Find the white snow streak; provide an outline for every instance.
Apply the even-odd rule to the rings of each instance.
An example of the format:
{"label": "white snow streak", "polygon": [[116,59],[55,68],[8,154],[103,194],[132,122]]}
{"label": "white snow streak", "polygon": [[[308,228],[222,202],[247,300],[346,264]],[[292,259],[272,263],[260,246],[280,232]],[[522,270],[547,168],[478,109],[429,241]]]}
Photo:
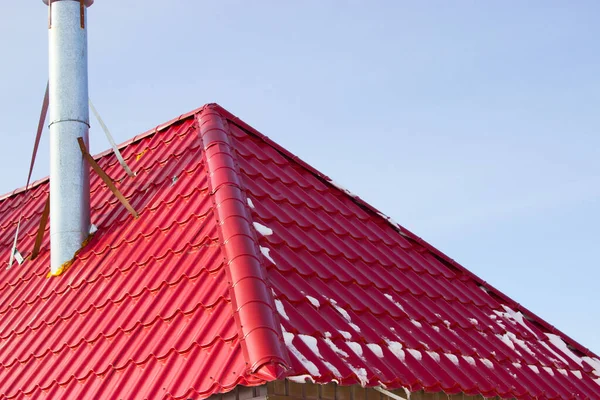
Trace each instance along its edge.
{"label": "white snow streak", "polygon": [[484,358],[481,358],[480,361],[487,367],[491,369],[495,368],[494,367],[493,363],[488,359]]}
{"label": "white snow streak", "polygon": [[261,252],[271,263],[275,264],[275,262],[271,256],[269,255],[270,249],[266,247],[260,246],[259,247]]}
{"label": "white snow streak", "polygon": [[533,365],[528,365],[529,368],[537,374],[541,373],[540,372],[537,366]]}
{"label": "white snow streak", "polygon": [[352,339],[352,334],[346,331],[341,331],[341,330],[339,331],[346,340],[348,340]]}
{"label": "white snow streak", "polygon": [[464,356],[463,354],[462,358],[469,364],[473,366],[476,366],[476,363],[474,358],[470,356]]}
{"label": "white snow streak", "polygon": [[306,296],[306,297],[315,308],[319,308],[320,306],[320,302],[315,298],[311,296],[307,295]]}
{"label": "white snow streak", "polygon": [[363,354],[363,350],[361,345],[359,343],[355,342],[348,341],[346,343],[354,353],[355,353],[360,357],[362,358]]}
{"label": "white snow streak", "polygon": [[426,351],[427,354],[433,359],[438,362],[440,362],[440,355],[438,353],[431,351]]}
{"label": "white snow streak", "polygon": [[247,199],[247,203],[250,208],[255,209],[255,207],[251,199],[248,197]]}
{"label": "white snow streak", "polygon": [[344,357],[349,357],[348,353],[343,350],[342,350],[336,346],[336,345],[331,339],[327,338],[324,340],[327,345],[337,354]]}
{"label": "white snow streak", "polygon": [[385,297],[390,301],[398,308],[403,311],[405,311],[403,307],[400,303],[396,302],[390,294],[384,294]]}
{"label": "white snow streak", "polygon": [[290,320],[281,301],[277,299],[275,299],[275,302],[278,313],[287,320],[289,321]]}
{"label": "white snow streak", "polygon": [[459,360],[457,356],[453,354],[448,353],[444,353],[444,354],[454,365],[458,366],[459,364]]}
{"label": "white snow streak", "polygon": [[389,340],[384,337],[384,339],[388,345],[388,349],[399,359],[402,361],[406,360],[405,359],[405,353],[403,349],[403,345],[401,343]]}
{"label": "white snow streak", "polygon": [[315,364],[306,358],[292,343],[294,336],[293,334],[285,331],[282,326],[285,344],[290,351],[307,370],[311,376],[321,376],[319,371]]}
{"label": "white snow streak", "polygon": [[268,227],[257,222],[253,222],[253,225],[257,231],[259,233],[263,236],[268,236],[273,234],[273,233],[272,229],[268,228]]}
{"label": "white snow streak", "polygon": [[415,349],[406,349],[413,357],[419,361],[423,360],[422,359],[422,355],[421,352]]}
{"label": "white snow streak", "polygon": [[372,343],[368,343],[367,346],[377,357],[382,358],[383,358],[383,353],[382,349],[378,344]]}
{"label": "white snow streak", "polygon": [[419,328],[422,328],[422,324],[418,321],[413,319],[411,319],[411,321],[413,324],[414,325]]}

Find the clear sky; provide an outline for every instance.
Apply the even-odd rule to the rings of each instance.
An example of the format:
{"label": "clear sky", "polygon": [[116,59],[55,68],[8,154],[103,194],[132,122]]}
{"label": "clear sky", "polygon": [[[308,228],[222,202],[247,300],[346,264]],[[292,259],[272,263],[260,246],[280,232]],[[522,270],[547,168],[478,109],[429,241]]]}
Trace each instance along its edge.
{"label": "clear sky", "polygon": [[[90,95],[119,143],[207,102],[217,102],[393,218],[596,353],[600,353],[599,247],[600,243],[600,73],[600,2],[533,1],[521,2],[460,1],[256,0],[184,1],[98,0],[89,10]],[[0,30],[0,138],[0,193],[24,186],[47,73],[47,8],[40,0],[3,2]],[[47,130],[34,175],[38,179],[48,174]],[[109,147],[96,121],[92,120],[92,151],[98,152]]]}

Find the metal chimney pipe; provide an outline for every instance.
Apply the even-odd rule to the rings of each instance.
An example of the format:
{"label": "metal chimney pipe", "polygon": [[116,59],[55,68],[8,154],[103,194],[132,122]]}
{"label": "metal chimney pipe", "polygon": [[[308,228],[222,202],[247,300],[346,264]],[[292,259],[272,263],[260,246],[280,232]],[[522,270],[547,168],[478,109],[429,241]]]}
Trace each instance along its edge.
{"label": "metal chimney pipe", "polygon": [[77,139],[82,137],[89,149],[88,69],[87,64],[87,29],[86,10],[94,0],[43,0],[49,7],[49,96],[50,118],[50,215],[51,271],[53,275],[59,274],[67,263],[72,260],[88,236],[90,228],[90,201],[89,168],[88,163],[82,156]]}

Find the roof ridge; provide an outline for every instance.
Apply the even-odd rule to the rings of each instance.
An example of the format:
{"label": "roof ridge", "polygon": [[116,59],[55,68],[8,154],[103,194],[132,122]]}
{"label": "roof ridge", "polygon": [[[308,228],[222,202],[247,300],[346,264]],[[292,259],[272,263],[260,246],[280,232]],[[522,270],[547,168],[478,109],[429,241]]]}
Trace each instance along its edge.
{"label": "roof ridge", "polygon": [[307,163],[233,114],[216,104],[209,105],[215,109],[229,121],[248,133],[256,137],[273,148],[284,157],[295,163],[309,172],[326,184],[331,185],[347,196],[360,207],[372,213],[378,218],[382,218],[401,235],[426,249],[428,251],[448,268],[454,272],[458,271],[472,279],[489,294],[507,303],[506,305],[523,314],[527,319],[541,327],[547,333],[560,335],[565,343],[587,356],[599,358],[596,354],[519,303],[515,301],[498,289],[493,286],[423,239],[395,221],[361,198],[340,186],[332,179]]}
{"label": "roof ridge", "polygon": [[283,335],[277,319],[275,303],[267,283],[266,273],[251,223],[251,218],[243,191],[242,182],[237,164],[237,159],[229,138],[228,128],[220,113],[220,107],[212,104],[202,109],[196,116],[199,127],[199,136],[202,143],[203,154],[207,171],[210,196],[214,204],[214,210],[224,254],[227,274],[229,282],[234,316],[240,332],[240,341],[244,356],[248,365],[248,373],[269,381],[279,378],[289,367],[289,358],[283,342]]}

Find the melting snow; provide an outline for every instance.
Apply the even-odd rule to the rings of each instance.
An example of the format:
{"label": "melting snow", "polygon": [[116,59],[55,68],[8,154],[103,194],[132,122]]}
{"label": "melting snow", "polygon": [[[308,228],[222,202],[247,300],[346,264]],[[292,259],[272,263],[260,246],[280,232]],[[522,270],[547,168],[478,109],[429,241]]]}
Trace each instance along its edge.
{"label": "melting snow", "polygon": [[349,324],[355,331],[359,332],[361,331],[359,327],[355,324],[351,322],[349,322]]}
{"label": "melting snow", "polygon": [[310,348],[312,352],[320,358],[322,358],[322,357],[318,348],[317,339],[314,337],[308,335],[300,334],[297,336]]}
{"label": "melting snow", "polygon": [[585,356],[586,357],[582,357],[582,360],[586,362],[588,364],[594,369],[593,373],[598,376],[600,376],[600,360],[596,358],[593,358]]}
{"label": "melting snow", "polygon": [[581,371],[576,370],[572,370],[571,372],[580,379],[583,379]]}
{"label": "melting snow", "polygon": [[372,343],[368,343],[367,346],[377,357],[382,358],[383,358],[383,353],[382,349],[378,344]]}
{"label": "melting snow", "polygon": [[443,322],[446,326],[449,330],[450,329],[450,325],[451,325],[449,321],[448,320],[444,320]]}
{"label": "melting snow", "polygon": [[251,199],[248,196],[247,201],[247,203],[250,208],[254,209],[255,207]]}
{"label": "melting snow", "polygon": [[438,362],[440,362],[440,355],[438,353],[430,351],[427,351],[427,354],[433,359]]}
{"label": "melting snow", "polygon": [[307,370],[311,376],[321,376],[321,375],[316,365],[306,358],[293,344],[293,340],[294,336],[292,333],[286,332],[282,326],[285,344],[290,351]]}
{"label": "melting snow", "polygon": [[328,331],[324,332],[324,337],[327,338],[331,338],[332,336],[333,335],[329,332]]}
{"label": "melting snow", "polygon": [[366,386],[368,382],[367,373],[365,369],[363,368],[358,368],[351,366],[353,365],[347,364],[350,368],[355,374],[360,381],[362,386]]}
{"label": "melting snow", "polygon": [[474,358],[470,356],[464,356],[463,354],[462,358],[469,364],[473,366],[476,366],[476,363]]}
{"label": "melting snow", "polygon": [[509,307],[504,305],[501,306],[506,310],[506,315],[508,316],[525,328],[537,338],[537,334],[526,324],[523,314],[520,312],[516,312]]}
{"label": "melting snow", "polygon": [[478,321],[474,318],[469,318],[469,322],[470,320],[471,324],[476,325],[478,325]]}
{"label": "melting snow", "polygon": [[546,333],[546,335],[550,340],[551,343],[569,357],[574,361],[581,366],[582,364],[582,359],[575,354],[570,350],[565,342],[558,336],[550,333]]}
{"label": "melting snow", "polygon": [[306,297],[315,308],[319,308],[320,306],[320,302],[315,298],[311,296],[307,295],[306,296]]}
{"label": "melting snow", "polygon": [[343,331],[341,330],[339,331],[346,340],[350,340],[352,338],[352,334],[346,331]]}
{"label": "melting snow", "polygon": [[289,321],[290,320],[281,301],[277,299],[275,299],[275,303],[278,313],[287,320]]}
{"label": "melting snow", "polygon": [[544,371],[546,371],[549,375],[554,376],[554,373],[552,369],[548,367],[542,367]]}
{"label": "melting snow", "polygon": [[422,328],[422,324],[418,321],[413,319],[411,319],[411,321],[413,324],[414,325],[418,327],[418,328]]}
{"label": "melting snow", "polygon": [[345,343],[350,347],[352,351],[358,355],[360,357],[364,356],[363,355],[363,351],[362,346],[358,343],[349,341]]}
{"label": "melting snow", "polygon": [[565,376],[568,376],[568,373],[566,369],[557,369],[559,373],[560,373]]}
{"label": "melting snow", "polygon": [[415,349],[407,349],[407,350],[413,357],[419,361],[423,360],[422,359],[422,355],[421,352]]}
{"label": "melting snow", "polygon": [[266,247],[260,246],[259,246],[261,253],[274,264],[275,264],[274,260],[272,258],[269,253],[270,251],[270,249]]}
{"label": "melting snow", "polygon": [[268,227],[257,222],[253,222],[253,224],[256,230],[263,236],[268,236],[273,234],[273,231],[269,228]]}
{"label": "melting snow", "polygon": [[529,368],[536,373],[539,374],[540,372],[537,366],[533,365],[528,365]]}
{"label": "melting snow", "polygon": [[403,307],[400,303],[396,302],[390,294],[384,294],[385,297],[393,303],[398,308],[403,311],[405,311]]}
{"label": "melting snow", "polygon": [[357,196],[338,183],[333,180],[328,181],[334,186],[352,197],[359,197]]}
{"label": "melting snow", "polygon": [[384,338],[387,344],[389,349],[396,357],[402,361],[406,360],[405,359],[405,352],[404,352],[402,344],[398,342],[388,340],[388,339]]}
{"label": "melting snow", "polygon": [[297,376],[285,377],[291,381],[298,383],[305,383],[308,381],[314,383],[314,381],[311,375],[299,375]]}
{"label": "melting snow", "polygon": [[448,353],[444,353],[444,354],[451,362],[457,366],[459,365],[459,360],[457,356],[453,354]]}
{"label": "melting snow", "polygon": [[437,332],[440,332],[440,328],[438,326],[434,325],[430,326]]}
{"label": "melting snow", "polygon": [[481,358],[480,361],[487,367],[491,369],[495,368],[494,367],[493,363],[488,359],[484,358]]}
{"label": "melting snow", "polygon": [[328,338],[327,337],[324,341],[335,353],[344,357],[348,357],[349,356],[347,352],[338,348],[332,340]]}
{"label": "melting snow", "polygon": [[522,368],[522,365],[518,362],[514,362],[512,363],[516,368],[520,368],[518,369]]}

